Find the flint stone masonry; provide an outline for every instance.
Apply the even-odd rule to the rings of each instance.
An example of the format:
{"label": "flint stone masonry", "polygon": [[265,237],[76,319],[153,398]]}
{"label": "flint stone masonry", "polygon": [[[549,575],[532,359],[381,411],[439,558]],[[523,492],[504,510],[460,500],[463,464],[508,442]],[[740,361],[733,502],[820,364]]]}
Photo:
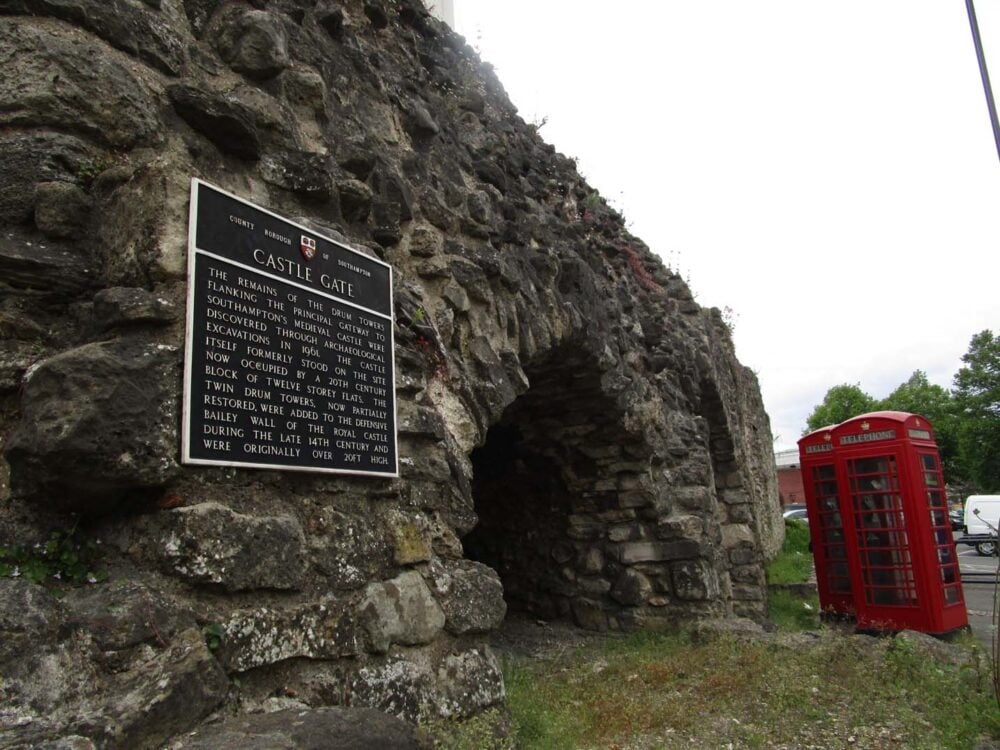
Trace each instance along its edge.
{"label": "flint stone masonry", "polygon": [[[15,747],[151,748],[225,745],[312,747],[339,729],[363,743],[409,746],[420,737],[392,720],[368,721],[369,709],[410,722],[485,720],[502,736],[505,692],[489,638],[510,611],[598,630],[682,627],[708,619],[766,616],[765,562],[783,540],[769,427],[755,376],[736,360],[729,331],[718,311],[700,308],[684,281],[650,252],[576,170],[518,116],[488,64],[417,1],[281,0],[272,3],[205,0],[13,0],[0,3],[0,50],[10,65],[0,88],[0,333],[0,546],[40,550],[58,531],[90,544],[93,584],[0,578],[0,745]],[[195,176],[392,266],[399,479],[179,465],[190,184]]]}
{"label": "flint stone masonry", "polygon": [[297,590],[302,588],[306,570],[305,537],[297,520],[291,516],[271,517],[241,515],[217,502],[206,502],[195,505],[168,510],[143,519],[137,525],[134,538],[138,546],[148,545],[148,556],[166,573],[196,583],[216,584],[231,592],[257,589],[278,589]]}
{"label": "flint stone masonry", "polygon": [[415,571],[409,571],[389,581],[371,585],[366,589],[363,603],[361,607],[367,644],[374,653],[385,653],[392,644],[417,645],[429,643],[444,628],[445,616],[419,573]]}

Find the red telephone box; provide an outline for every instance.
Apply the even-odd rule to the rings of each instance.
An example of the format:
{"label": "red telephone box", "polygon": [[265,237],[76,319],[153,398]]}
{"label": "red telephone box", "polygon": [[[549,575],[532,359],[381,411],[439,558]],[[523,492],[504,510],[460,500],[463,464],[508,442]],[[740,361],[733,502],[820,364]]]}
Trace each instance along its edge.
{"label": "red telephone box", "polygon": [[853,615],[855,611],[848,560],[848,547],[841,506],[832,439],[833,426],[828,426],[807,435],[799,441],[800,460],[818,589],[821,611],[826,614]]}
{"label": "red telephone box", "polygon": [[[837,426],[815,432],[799,440],[821,604],[833,612],[855,612],[858,628],[882,630],[914,629],[939,635],[968,625],[955,546],[951,534],[940,461],[931,425],[921,416],[900,412],[876,412],[848,420]],[[838,527],[842,535],[850,584],[845,589],[839,575],[844,568],[834,564]],[[833,467],[833,484],[829,480],[831,463]]]}

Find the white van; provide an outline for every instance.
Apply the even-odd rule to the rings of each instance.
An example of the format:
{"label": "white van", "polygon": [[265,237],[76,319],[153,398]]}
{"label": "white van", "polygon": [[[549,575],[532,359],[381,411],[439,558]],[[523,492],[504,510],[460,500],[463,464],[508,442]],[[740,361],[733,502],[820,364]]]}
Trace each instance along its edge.
{"label": "white van", "polygon": [[[972,495],[967,498],[965,505],[965,517],[966,535],[991,535],[996,537],[998,528],[1000,528],[1000,495]],[[986,541],[975,545],[976,550],[982,555],[991,555],[995,553],[996,547],[996,541]]]}

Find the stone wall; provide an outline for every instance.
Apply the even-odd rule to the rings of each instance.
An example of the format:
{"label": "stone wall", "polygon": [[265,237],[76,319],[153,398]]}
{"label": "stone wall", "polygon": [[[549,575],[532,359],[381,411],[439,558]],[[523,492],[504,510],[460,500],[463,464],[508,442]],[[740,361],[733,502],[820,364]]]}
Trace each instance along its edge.
{"label": "stone wall", "polygon": [[[415,723],[503,713],[504,687],[488,638],[510,607],[596,629],[672,627],[704,617],[765,616],[763,561],[782,541],[770,432],[754,375],[737,362],[719,311],[701,309],[684,282],[649,252],[564,158],[518,117],[494,75],[464,42],[412,0],[233,2],[205,0],[0,0],[0,43],[8,71],[0,86],[0,221],[0,419],[5,461],[0,464],[0,542],[9,565],[0,581],[0,746],[26,747],[159,747],[217,711],[324,710],[325,706],[370,707]],[[392,264],[395,270],[395,327],[400,476],[398,480],[179,465],[189,183],[197,176]],[[28,568],[46,559],[46,546],[86,560],[76,586],[59,579],[32,584]]]}

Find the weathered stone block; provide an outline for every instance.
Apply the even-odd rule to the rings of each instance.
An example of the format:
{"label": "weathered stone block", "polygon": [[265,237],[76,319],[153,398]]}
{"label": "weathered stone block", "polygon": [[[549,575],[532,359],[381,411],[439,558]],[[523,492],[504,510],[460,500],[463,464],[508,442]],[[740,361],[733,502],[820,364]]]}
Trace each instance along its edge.
{"label": "weathered stone block", "polygon": [[746,565],[755,562],[759,559],[759,555],[754,548],[747,546],[743,546],[729,550],[727,554],[730,561],[733,565]]}
{"label": "weathered stone block", "polygon": [[577,567],[580,572],[587,575],[595,575],[599,573],[603,570],[605,562],[604,555],[601,549],[597,547],[590,547],[578,558]]}
{"label": "weathered stone block", "polygon": [[631,490],[618,493],[619,504],[624,508],[644,508],[653,506],[656,502],[656,497],[655,493],[645,490]]}
{"label": "weathered stone block", "polygon": [[491,650],[486,646],[446,656],[437,669],[437,679],[439,695],[438,710],[441,716],[448,718],[460,718],[474,715],[504,700],[505,692],[502,672]]}
{"label": "weathered stone block", "polygon": [[289,65],[288,41],[284,28],[279,18],[266,11],[255,10],[239,6],[230,6],[213,22],[211,34],[214,45],[220,56],[234,70],[256,80],[263,80],[274,77]]}
{"label": "weathered stone block", "polygon": [[386,527],[391,537],[393,548],[393,559],[396,564],[402,566],[409,565],[430,560],[432,553],[429,525],[426,517],[421,514],[392,510],[385,515]]}
{"label": "weathered stone block", "polygon": [[[79,175],[94,169],[95,153],[93,147],[83,140],[73,136],[36,129],[28,131],[15,131],[0,134],[0,169],[6,177],[0,186],[0,220],[14,225],[31,221],[35,207],[35,184],[52,181],[71,182],[79,181]],[[34,250],[41,250],[37,243],[33,243]]]}
{"label": "weathered stone block", "polygon": [[643,524],[634,521],[633,523],[619,524],[609,527],[607,534],[608,538],[611,542],[622,542],[642,540],[647,537],[647,533]]}
{"label": "weathered stone block", "polygon": [[585,576],[577,576],[575,571],[570,568],[565,569],[570,581],[575,581],[577,591],[588,596],[599,597],[609,593],[613,585],[606,579],[601,577]]}
{"label": "weathered stone block", "polygon": [[175,281],[185,278],[187,267],[187,225],[186,215],[190,194],[190,177],[183,172],[190,167],[182,154],[172,153],[131,173],[128,181],[118,186],[109,186],[110,196],[108,202],[104,204],[99,234],[99,245],[105,280],[109,286],[144,287],[152,281]]}
{"label": "weathered stone block", "polygon": [[763,587],[759,586],[738,585],[734,585],[732,589],[732,595],[733,599],[743,601],[763,601],[765,598],[765,593]]}
{"label": "weathered stone block", "polygon": [[726,549],[731,549],[741,545],[755,545],[755,537],[753,531],[748,525],[742,524],[727,524],[722,527],[722,546]]}
{"label": "weathered stone block", "polygon": [[347,701],[349,705],[375,708],[382,712],[413,722],[438,716],[436,704],[438,698],[435,688],[435,675],[427,664],[400,658],[391,658],[381,663],[367,663],[351,675],[348,686]]}
{"label": "weathered stone block", "polygon": [[497,573],[487,566],[470,560],[458,560],[431,565],[430,574],[433,591],[446,617],[446,630],[455,635],[489,632],[499,627],[506,613],[506,604],[503,597],[503,588]]}
{"label": "weathered stone block", "polygon": [[65,605],[48,593],[43,587],[33,584],[22,578],[0,578],[0,632],[6,635],[0,641],[0,657],[8,656],[4,647],[13,634],[23,633],[42,641],[46,639],[46,635],[54,636],[59,623],[66,617]]}
{"label": "weathered stone block", "polygon": [[37,183],[35,190],[35,223],[39,230],[48,237],[59,238],[72,238],[80,234],[88,219],[92,204],[90,197],[80,188],[73,183],[56,181]]}
{"label": "weathered stone block", "polygon": [[567,533],[568,537],[575,540],[592,541],[600,539],[604,533],[605,525],[601,522],[586,516],[576,514],[569,516]]}
{"label": "weathered stone block", "polygon": [[120,0],[75,0],[56,2],[45,0],[7,0],[1,9],[6,13],[31,15],[49,15],[71,24],[77,24],[114,47],[136,57],[169,75],[178,75],[186,57],[185,39],[182,31],[170,23],[164,23],[161,15],[155,12],[160,9],[160,0],[148,0],[143,4]]}
{"label": "weathered stone block", "polygon": [[706,487],[688,487],[675,491],[672,496],[676,503],[683,508],[690,510],[706,510],[710,508],[712,503],[712,495],[710,490]]}
{"label": "weathered stone block", "polygon": [[410,238],[409,250],[412,255],[423,257],[432,257],[439,254],[443,251],[443,238],[438,230],[428,225],[420,225],[413,228]]}
{"label": "weathered stone block", "polygon": [[179,406],[177,369],[180,355],[174,347],[123,340],[88,345],[59,354],[37,365],[26,374],[21,411],[22,417],[7,443],[6,452],[11,468],[12,487],[17,494],[68,511],[94,513],[109,510],[129,492],[164,486],[176,475],[177,437],[175,419]]}
{"label": "weathered stone block", "polygon": [[382,521],[378,517],[361,515],[357,516],[349,515],[330,509],[323,509],[310,520],[310,532],[308,536],[309,552],[313,563],[321,574],[327,577],[329,584],[332,588],[349,589],[359,588],[372,580],[382,579],[387,574],[392,562],[393,551]]}
{"label": "weathered stone block", "polygon": [[99,649],[105,652],[124,652],[140,644],[150,644],[161,647],[181,631],[195,627],[194,614],[157,591],[137,582],[117,581],[110,584],[89,586],[68,591],[62,600],[68,613],[53,623],[64,622],[71,628],[87,635]]}
{"label": "weathered stone block", "polygon": [[671,566],[671,579],[675,596],[680,599],[696,601],[700,600],[713,599],[719,595],[719,584],[716,571],[704,561],[685,561]]}
{"label": "weathered stone block", "polygon": [[307,200],[318,201],[325,201],[331,198],[333,190],[332,180],[329,173],[326,154],[297,150],[290,150],[275,154],[266,154],[259,161],[260,172],[265,181],[282,188],[297,193]]}
{"label": "weathered stone block", "polygon": [[224,622],[219,656],[228,671],[239,672],[293,658],[328,659],[340,657],[358,657],[363,651],[361,634],[358,630],[355,616],[347,609],[345,601],[330,597],[310,603],[288,608],[262,607],[237,613]]}
{"label": "weathered stone block", "polygon": [[334,0],[320,0],[314,11],[317,22],[335,39],[340,37],[343,29],[344,19],[344,13]]}
{"label": "weathered stone block", "polygon": [[[730,569],[729,574],[732,581],[737,583],[750,584],[761,586],[765,585],[765,578],[762,566],[758,565],[744,565],[740,566],[735,566]],[[815,584],[803,584],[814,586]]]}
{"label": "weathered stone block", "polygon": [[581,598],[577,598],[572,601],[571,608],[573,619],[581,628],[601,632],[608,630],[609,626],[608,614],[598,602]]}
{"label": "weathered stone block", "polygon": [[428,643],[445,627],[446,618],[441,608],[435,600],[420,574],[415,571],[408,571],[389,581],[371,584],[365,589],[365,596],[358,610],[369,650],[376,653],[385,653],[391,644],[416,645]]}
{"label": "weathered stone block", "polygon": [[194,129],[203,135],[221,151],[251,161],[259,158],[262,150],[259,116],[253,107],[234,92],[223,93],[189,84],[175,84],[167,88],[167,93],[178,115]]}
{"label": "weathered stone block", "polygon": [[121,747],[148,747],[161,745],[169,738],[194,726],[225,700],[229,687],[229,682],[219,663],[207,647],[202,633],[197,629],[189,629],[177,635],[166,649],[150,662],[134,669],[125,677],[126,693],[106,710],[108,716],[118,727],[118,738]]}
{"label": "weathered stone block", "polygon": [[216,502],[205,503],[164,511],[145,518],[139,525],[140,544],[165,572],[191,582],[216,584],[229,591],[264,589],[295,590],[302,587],[306,569],[305,538],[299,523],[290,516],[258,517],[240,514]]}
{"label": "weathered stone block", "polygon": [[699,540],[704,530],[704,522],[700,517],[692,515],[676,515],[658,520],[656,536],[661,539],[678,539]]}
{"label": "weathered stone block", "polygon": [[736,489],[726,489],[721,492],[719,497],[720,501],[728,505],[743,505],[749,503],[750,499],[745,490],[740,488]]}
{"label": "weathered stone block", "polygon": [[726,510],[726,521],[731,524],[752,524],[754,519],[753,514],[753,507],[748,504],[729,505]]}
{"label": "weathered stone block", "polygon": [[0,26],[0,56],[9,61],[6,73],[0,81],[0,127],[48,127],[61,132],[83,134],[110,148],[127,149],[142,143],[150,144],[160,140],[160,125],[152,82],[141,74],[142,67],[109,52],[105,44],[67,27],[19,19],[1,18]]}
{"label": "weathered stone block", "polygon": [[177,306],[163,297],[139,288],[112,287],[101,291],[94,297],[94,316],[96,324],[104,330],[131,325],[145,324],[154,325],[167,325],[176,321],[182,313]]}
{"label": "weathered stone block", "polygon": [[611,597],[625,606],[639,606],[645,603],[652,593],[653,587],[649,579],[640,572],[632,569],[626,569],[615,582],[610,592]]}

